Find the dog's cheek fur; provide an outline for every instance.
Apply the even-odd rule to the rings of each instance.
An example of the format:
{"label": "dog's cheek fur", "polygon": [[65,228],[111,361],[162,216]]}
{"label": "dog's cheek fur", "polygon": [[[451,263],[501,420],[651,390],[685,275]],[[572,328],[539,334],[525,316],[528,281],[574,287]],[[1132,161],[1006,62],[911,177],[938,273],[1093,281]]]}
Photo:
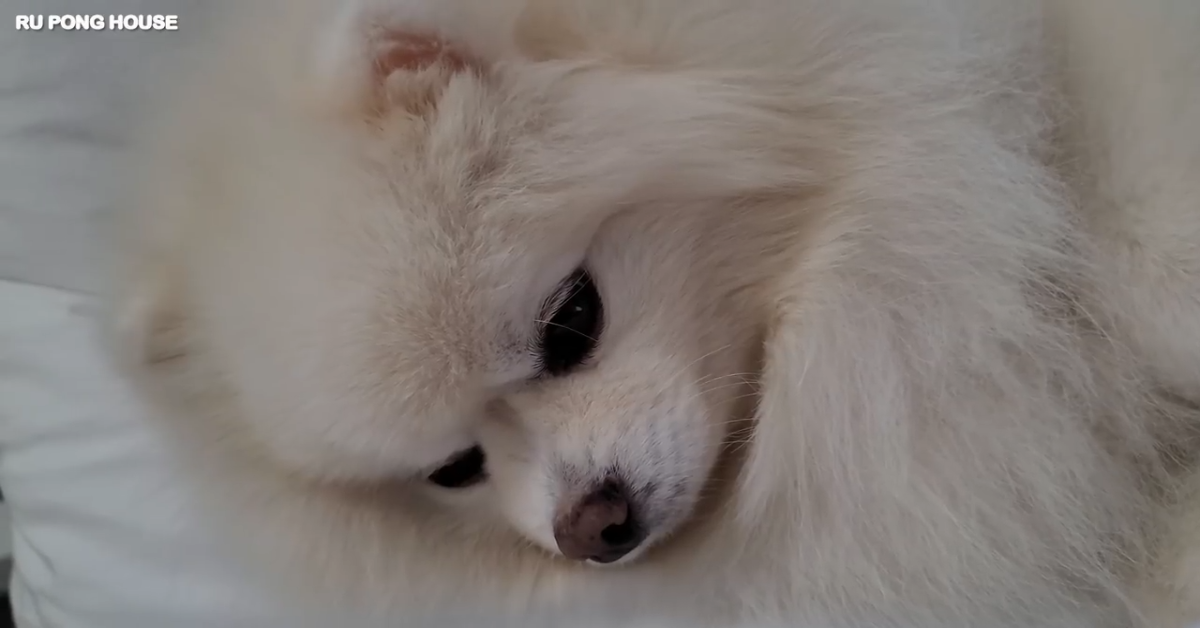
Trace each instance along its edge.
{"label": "dog's cheek fur", "polygon": [[[863,173],[853,172],[824,202],[843,208],[821,227],[824,245],[812,247],[802,256],[769,346],[764,396],[752,450],[735,500],[744,522],[772,522],[774,545],[761,547],[749,562],[774,562],[787,577],[742,588],[748,604],[772,616],[798,615],[829,601],[812,592],[835,589],[850,599],[892,599],[886,606],[833,607],[839,617],[854,617],[865,623],[1012,625],[1118,625],[1127,612],[1123,577],[1147,557],[1143,543],[1156,511],[1142,465],[1157,458],[1153,411],[1146,413],[1141,385],[1128,379],[1129,356],[1111,346],[1077,301],[1093,289],[1090,250],[1077,232],[1056,184],[1040,168],[978,128],[920,128],[897,120],[895,126],[929,144],[919,149],[881,130],[871,163],[889,165]],[[887,200],[847,203],[842,194]],[[990,164],[988,168],[958,169],[954,163]]]}
{"label": "dog's cheek fur", "polygon": [[[1066,79],[1064,89],[1076,102],[1087,102],[1070,121],[1064,136],[1069,148],[1086,158],[1072,160],[1066,169],[1088,210],[1082,218],[1108,254],[1101,262],[1102,289],[1115,330],[1152,366],[1155,378],[1196,402],[1200,396],[1200,318],[1194,315],[1200,288],[1200,214],[1194,192],[1195,175],[1200,169],[1200,142],[1194,141],[1196,120],[1200,117],[1200,67],[1194,27],[1200,20],[1200,5],[1184,2],[1149,2],[1057,0],[1051,4],[1053,18],[1062,30],[1061,61]],[[1112,35],[1119,23],[1120,37]]]}
{"label": "dog's cheek fur", "polygon": [[608,358],[594,370],[513,398],[511,404],[513,423],[483,429],[483,444],[493,455],[494,486],[499,495],[501,508],[516,528],[550,551],[557,551],[550,528],[556,509],[607,479],[617,477],[639,498],[639,519],[650,535],[640,552],[676,530],[691,514],[711,472],[725,434],[725,418],[720,412],[728,404],[712,403],[698,384],[706,380],[698,366],[703,355],[688,359],[691,353],[656,337],[653,345]]}
{"label": "dog's cheek fur", "polygon": [[684,203],[664,206],[642,206],[606,222],[590,248],[586,263],[596,281],[604,303],[604,321],[595,353],[577,372],[538,384],[507,399],[503,419],[483,430],[485,448],[494,452],[495,485],[505,511],[516,527],[552,551],[555,544],[548,528],[556,503],[616,473],[645,500],[640,506],[651,535],[647,547],[670,534],[693,513],[724,440],[734,426],[730,410],[736,398],[746,395],[758,318],[746,315],[752,308],[747,298],[736,308],[724,307],[742,286],[742,273],[729,270],[723,257],[697,254],[731,242],[711,240],[711,208]]}

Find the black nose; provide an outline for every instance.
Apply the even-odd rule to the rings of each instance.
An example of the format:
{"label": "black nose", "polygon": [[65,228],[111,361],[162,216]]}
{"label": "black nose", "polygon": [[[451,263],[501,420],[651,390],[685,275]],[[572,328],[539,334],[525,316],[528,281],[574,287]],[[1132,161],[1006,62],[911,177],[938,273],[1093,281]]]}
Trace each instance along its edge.
{"label": "black nose", "polygon": [[627,555],[643,541],[646,535],[637,520],[631,505],[627,486],[611,479],[573,504],[567,504],[555,521],[553,528],[556,541],[563,555],[574,560],[590,560],[600,563],[612,563]]}

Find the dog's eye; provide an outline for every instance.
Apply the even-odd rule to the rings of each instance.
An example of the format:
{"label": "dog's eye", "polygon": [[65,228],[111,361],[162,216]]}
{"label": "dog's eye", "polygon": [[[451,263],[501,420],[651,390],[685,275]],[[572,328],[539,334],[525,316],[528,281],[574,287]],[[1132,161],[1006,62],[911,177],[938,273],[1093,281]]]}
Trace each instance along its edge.
{"label": "dog's eye", "polygon": [[600,296],[590,274],[581,268],[569,277],[560,293],[560,304],[542,327],[538,348],[541,370],[548,375],[560,375],[579,365],[591,354],[597,343],[603,316],[603,309]]}
{"label": "dog's eye", "polygon": [[453,456],[441,467],[428,476],[428,481],[441,487],[453,489],[465,488],[482,482],[487,476],[485,469],[486,455],[478,445]]}

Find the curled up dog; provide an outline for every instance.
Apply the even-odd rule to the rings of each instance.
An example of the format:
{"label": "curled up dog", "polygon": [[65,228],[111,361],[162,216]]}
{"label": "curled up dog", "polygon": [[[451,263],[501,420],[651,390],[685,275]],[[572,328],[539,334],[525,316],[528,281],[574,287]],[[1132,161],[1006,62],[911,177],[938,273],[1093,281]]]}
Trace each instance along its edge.
{"label": "curled up dog", "polygon": [[1192,469],[1200,399],[1200,39],[1194,36],[1200,12],[1185,2],[1106,0],[263,0],[246,4],[200,48],[146,136],[145,163],[125,231],[127,258],[113,316],[115,346],[229,534],[289,584],[384,613],[399,625],[453,611],[484,626],[595,625],[890,627],[1112,627],[1174,625],[1190,618],[1187,478]]}

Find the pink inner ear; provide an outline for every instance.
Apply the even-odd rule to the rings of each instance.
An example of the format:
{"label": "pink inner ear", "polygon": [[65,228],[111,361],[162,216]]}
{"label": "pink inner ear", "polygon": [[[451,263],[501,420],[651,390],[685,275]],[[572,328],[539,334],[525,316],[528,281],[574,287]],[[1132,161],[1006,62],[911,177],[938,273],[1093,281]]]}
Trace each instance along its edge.
{"label": "pink inner ear", "polygon": [[375,69],[381,79],[397,71],[418,71],[437,64],[445,65],[453,71],[463,69],[467,64],[466,58],[442,40],[434,36],[408,33],[398,33],[390,32],[379,41],[375,57]]}

